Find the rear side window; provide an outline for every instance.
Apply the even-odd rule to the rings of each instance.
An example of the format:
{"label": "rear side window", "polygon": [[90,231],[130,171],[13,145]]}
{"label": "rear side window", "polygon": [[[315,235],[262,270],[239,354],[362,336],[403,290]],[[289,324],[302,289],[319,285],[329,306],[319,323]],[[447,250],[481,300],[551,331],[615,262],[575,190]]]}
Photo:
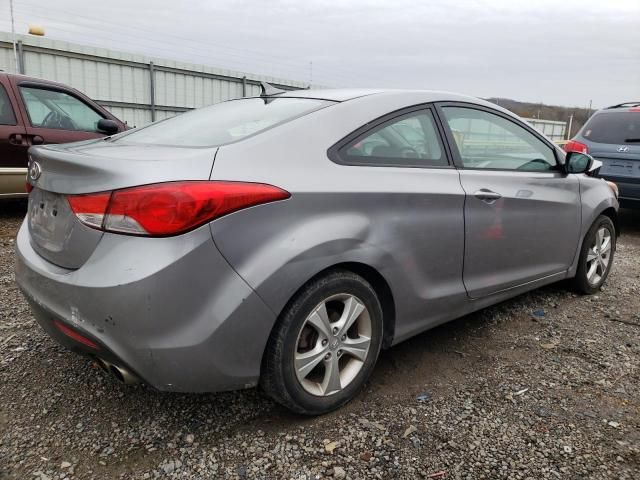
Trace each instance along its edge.
{"label": "rear side window", "polygon": [[640,112],[603,112],[595,115],[588,121],[583,130],[582,136],[588,140],[597,143],[620,144],[640,142]]}
{"label": "rear side window", "polygon": [[419,110],[389,120],[359,136],[339,149],[338,153],[341,163],[352,165],[394,166],[413,167],[436,167],[447,166],[448,162],[441,146],[439,134],[435,127],[433,116],[430,110]]}
{"label": "rear side window", "polygon": [[192,111],[140,129],[119,137],[116,141],[131,143],[164,145],[186,147],[212,147],[234,142],[305,114],[331,104],[329,101],[313,99],[285,97],[281,98],[253,98],[229,101]]}
{"label": "rear side window", "polygon": [[70,94],[56,90],[32,87],[19,87],[24,100],[31,124],[35,127],[56,129],[72,131],[79,131],[96,132],[98,120],[104,118],[84,102]]}
{"label": "rear side window", "polygon": [[0,125],[17,125],[15,114],[5,89],[1,84],[0,87]]}

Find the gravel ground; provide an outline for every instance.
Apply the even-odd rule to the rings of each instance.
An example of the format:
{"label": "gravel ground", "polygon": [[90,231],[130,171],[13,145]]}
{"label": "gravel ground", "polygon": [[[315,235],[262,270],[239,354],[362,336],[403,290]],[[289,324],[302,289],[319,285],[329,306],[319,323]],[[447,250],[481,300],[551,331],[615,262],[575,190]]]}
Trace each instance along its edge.
{"label": "gravel ground", "polygon": [[338,412],[314,419],[295,417],[254,390],[222,394],[190,395],[158,393],[144,386],[120,386],[85,359],[64,350],[41,332],[13,281],[14,237],[24,211],[24,203],[2,204],[0,224],[0,478],[22,479],[271,478],[312,478],[547,479],[640,479],[640,212],[621,211],[624,233],[619,242],[614,270],[603,291],[593,297],[575,296],[562,285],[547,287],[432,330],[383,353],[369,385],[357,399]]}

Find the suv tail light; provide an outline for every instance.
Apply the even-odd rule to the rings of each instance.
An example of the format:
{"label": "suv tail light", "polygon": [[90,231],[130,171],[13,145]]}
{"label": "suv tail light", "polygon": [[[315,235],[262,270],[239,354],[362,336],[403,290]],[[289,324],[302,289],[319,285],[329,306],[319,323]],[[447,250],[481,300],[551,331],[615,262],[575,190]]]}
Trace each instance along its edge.
{"label": "suv tail light", "polygon": [[578,142],[574,140],[571,140],[565,145],[564,150],[567,152],[574,152],[586,154],[588,153],[588,148],[585,144]]}
{"label": "suv tail light", "polygon": [[289,198],[289,193],[277,187],[265,184],[237,182],[209,181],[185,181],[154,184],[105,192],[67,196],[71,208],[79,220],[90,227],[110,232],[146,236],[169,236],[184,233],[229,213],[252,206]]}

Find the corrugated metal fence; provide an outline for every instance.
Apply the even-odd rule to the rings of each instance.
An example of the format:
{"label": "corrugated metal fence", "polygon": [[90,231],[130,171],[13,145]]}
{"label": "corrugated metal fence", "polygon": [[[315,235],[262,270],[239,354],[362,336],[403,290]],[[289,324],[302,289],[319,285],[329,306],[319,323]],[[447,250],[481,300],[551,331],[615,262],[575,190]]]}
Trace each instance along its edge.
{"label": "corrugated metal fence", "polygon": [[[149,57],[25,35],[18,35],[18,71],[28,75],[65,83],[80,90],[107,108],[115,115],[132,126],[139,126],[195,108],[234,98],[260,94],[260,82],[265,81],[284,89],[309,88],[305,83],[226,70],[205,66]],[[10,33],[0,32],[0,69],[9,72],[16,72]]]}

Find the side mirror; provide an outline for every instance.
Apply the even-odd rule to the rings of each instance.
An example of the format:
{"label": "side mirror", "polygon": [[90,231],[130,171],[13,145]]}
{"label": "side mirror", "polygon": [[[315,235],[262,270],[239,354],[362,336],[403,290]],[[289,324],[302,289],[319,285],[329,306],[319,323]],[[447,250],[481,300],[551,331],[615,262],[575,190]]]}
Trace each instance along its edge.
{"label": "side mirror", "polygon": [[595,161],[589,154],[572,151],[567,153],[565,159],[565,172],[574,174],[587,173],[592,171],[594,166],[600,166],[600,162]]}
{"label": "side mirror", "polygon": [[97,126],[97,130],[102,133],[106,133],[108,135],[112,135],[118,133],[119,129],[119,125],[114,120],[102,118],[98,121]]}

